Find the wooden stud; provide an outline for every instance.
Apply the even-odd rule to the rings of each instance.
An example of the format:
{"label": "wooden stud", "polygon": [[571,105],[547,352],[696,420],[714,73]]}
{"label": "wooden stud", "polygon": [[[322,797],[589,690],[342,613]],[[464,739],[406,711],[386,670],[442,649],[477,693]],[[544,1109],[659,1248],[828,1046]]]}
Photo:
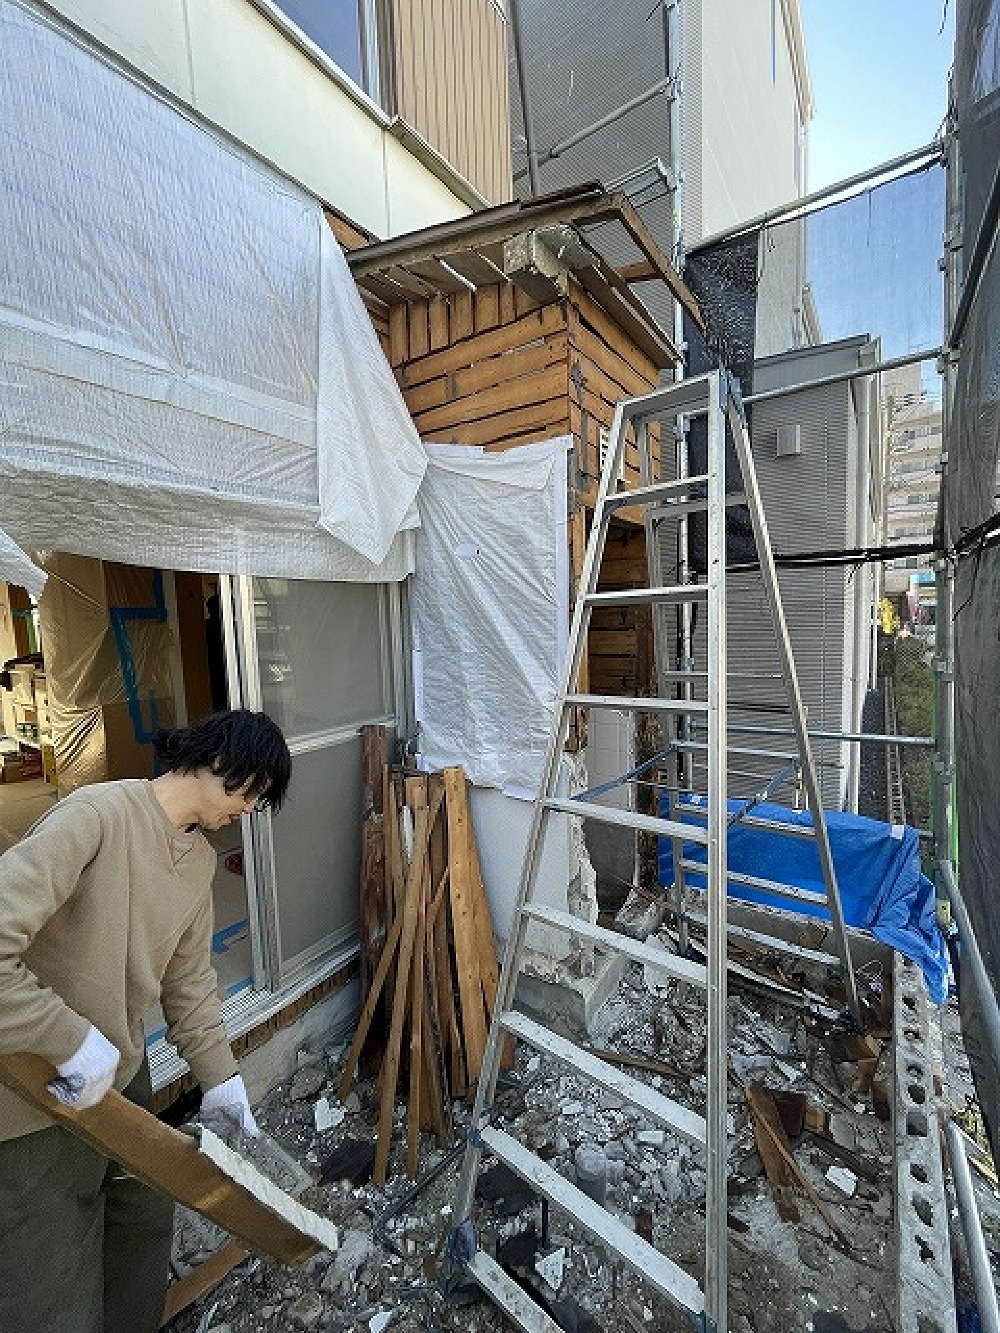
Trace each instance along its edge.
{"label": "wooden stud", "polygon": [[445,787],[449,842],[450,897],[461,1014],[461,1023],[468,1081],[473,1084],[479,1077],[487,1036],[478,964],[479,956],[469,849],[468,824],[469,820],[464,771],[458,766],[443,769]]}
{"label": "wooden stud", "polygon": [[389,1037],[383,1070],[380,1109],[373,1179],[378,1186],[386,1182],[395,1092],[398,1078],[402,1032],[406,1012],[407,984],[418,922],[427,847],[427,808],[416,811],[413,854],[407,877],[397,972],[397,979]]}
{"label": "wooden stud", "polygon": [[497,329],[477,333],[471,338],[413,360],[399,369],[398,378],[403,388],[448,374],[489,357],[498,355],[538,341],[551,334],[566,330],[566,314],[561,304],[552,304],[536,310],[520,318],[513,324]]}
{"label": "wooden stud", "polygon": [[499,309],[499,284],[477,288],[475,296],[475,324],[477,333],[486,330],[494,329],[498,325],[500,316]]}
{"label": "wooden stud", "polygon": [[435,351],[449,345],[449,302],[445,296],[440,295],[430,299],[428,312],[429,326],[429,346],[431,351]]}

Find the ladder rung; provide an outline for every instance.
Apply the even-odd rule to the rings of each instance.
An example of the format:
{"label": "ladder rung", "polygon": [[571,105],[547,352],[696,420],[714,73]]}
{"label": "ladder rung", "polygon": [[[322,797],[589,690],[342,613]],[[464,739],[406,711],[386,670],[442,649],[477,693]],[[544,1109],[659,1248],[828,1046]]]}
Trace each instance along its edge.
{"label": "ladder rung", "polygon": [[642,606],[707,600],[708,584],[697,584],[667,585],[658,587],[607,591],[588,594],[584,597],[585,604],[591,607],[613,606]]}
{"label": "ladder rung", "polygon": [[708,705],[706,701],[656,697],[645,698],[612,696],[589,694],[573,694],[566,697],[566,704],[572,706],[615,709],[623,711],[636,711],[686,713],[707,713]]}
{"label": "ladder rung", "polygon": [[484,1142],[496,1156],[519,1175],[531,1186],[620,1256],[624,1262],[665,1296],[696,1315],[704,1310],[704,1296],[696,1280],[559,1173],[526,1149],[506,1132],[487,1125],[481,1132]]}
{"label": "ladder rung", "polygon": [[[678,490],[685,489],[698,485],[706,485],[710,479],[708,474],[700,474],[694,476],[682,477],[664,480],[653,484],[615,493],[606,497],[604,507],[606,512],[635,504],[656,503],[667,499]],[[700,501],[701,507],[707,507],[707,499]]]}
{"label": "ladder rung", "polygon": [[[780,937],[731,924],[727,924],[727,929],[729,936],[750,941],[772,950],[793,956],[807,962],[829,967],[840,967],[841,960],[834,955],[797,945]],[[689,920],[707,928],[707,915],[699,910],[687,909],[684,914]]]}
{"label": "ladder rung", "polygon": [[[825,895],[780,882],[772,881],[740,872],[727,871],[727,882],[790,900],[826,907],[827,900]],[[682,858],[679,863],[680,868],[690,873],[707,875],[707,868],[704,863]]]}
{"label": "ladder rung", "polygon": [[614,931],[607,929],[566,912],[538,904],[529,904],[522,909],[525,916],[534,921],[566,930],[616,952],[644,965],[648,964],[678,979],[704,987],[707,983],[706,970],[704,966]]}
{"label": "ladder rung", "polygon": [[514,1010],[499,1014],[499,1023],[511,1035],[521,1038],[536,1049],[552,1056],[576,1070],[592,1082],[617,1095],[643,1111],[660,1124],[673,1130],[696,1145],[705,1146],[707,1132],[704,1118],[681,1104],[661,1094],[654,1089],[577,1046],[546,1027]]}
{"label": "ladder rung", "polygon": [[[649,516],[654,522],[677,519],[691,513],[703,512],[709,507],[706,497],[687,500],[672,500],[659,507],[653,509],[649,512]],[[741,493],[733,493],[726,496],[726,508],[746,504],[746,496]]]}
{"label": "ladder rung", "polygon": [[[726,745],[726,754],[735,754],[753,757],[777,760],[787,763],[799,763],[799,756],[788,752],[777,752],[755,747],[745,747]],[[709,748],[707,742],[699,741],[685,741],[677,740],[673,743],[677,749],[696,751],[705,751]]]}
{"label": "ladder rung", "polygon": [[550,810],[573,815],[585,819],[591,819],[621,827],[627,827],[662,836],[675,838],[702,845],[708,845],[708,832],[705,828],[617,807],[563,798],[552,797],[544,800],[543,805]]}
{"label": "ladder rung", "polygon": [[[815,831],[812,825],[791,824],[784,821],[767,819],[747,814],[741,815],[738,822],[741,827],[779,833],[787,836],[808,839],[815,839]],[[707,806],[692,805],[685,802],[678,802],[674,807],[674,813],[699,816],[707,819]]]}
{"label": "ladder rung", "polygon": [[465,1270],[512,1321],[526,1333],[562,1333],[560,1327],[530,1296],[517,1282],[512,1279],[485,1251],[477,1249]]}

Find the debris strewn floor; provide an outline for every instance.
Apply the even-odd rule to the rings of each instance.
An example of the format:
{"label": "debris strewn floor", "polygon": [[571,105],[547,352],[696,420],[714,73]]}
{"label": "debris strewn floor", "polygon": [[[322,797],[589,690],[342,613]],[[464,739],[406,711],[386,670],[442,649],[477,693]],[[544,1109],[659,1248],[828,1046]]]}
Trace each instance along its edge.
{"label": "debris strewn floor", "polygon": [[[891,1329],[893,1301],[891,1137],[882,1090],[887,1049],[836,1030],[781,1002],[734,990],[729,999],[731,1069],[729,1225],[730,1327],[740,1333]],[[380,1190],[370,1184],[377,1096],[373,1082],[361,1082],[343,1107],[335,1091],[346,1050],[340,1046],[302,1055],[296,1077],[273,1091],[258,1110],[262,1126],[312,1170],[318,1181],[301,1197],[342,1229],[342,1248],[293,1271],[252,1257],[171,1324],[171,1333],[257,1333],[283,1329],[350,1330],[359,1333],[434,1328],[493,1333],[509,1327],[498,1311],[464,1289],[445,1300],[440,1290],[459,1162],[423,1136],[420,1170],[440,1169],[418,1193],[404,1174],[403,1150],[396,1135],[388,1186]],[[566,1073],[562,1065],[521,1048],[510,1086],[498,1101],[513,1133],[570,1177],[589,1172],[592,1187],[606,1189],[608,1206],[648,1236],[686,1270],[703,1280],[705,1164],[701,1152],[644,1120],[641,1113]],[[523,1273],[565,1329],[687,1330],[686,1319],[651,1293],[555,1211],[549,1216],[514,1182],[483,1173],[477,1215],[479,1243]],[[697,1109],[704,1105],[704,998],[675,981],[661,988],[634,966],[599,1016],[590,1044],[629,1060],[629,1072]],[[796,1167],[786,1191],[768,1178],[770,1132],[756,1125],[745,1094],[775,1106]],[[176,1266],[183,1273],[217,1241],[189,1219],[180,1230]],[[459,1140],[468,1121],[468,1108],[455,1108]],[[876,990],[881,978],[868,975],[866,985]]]}

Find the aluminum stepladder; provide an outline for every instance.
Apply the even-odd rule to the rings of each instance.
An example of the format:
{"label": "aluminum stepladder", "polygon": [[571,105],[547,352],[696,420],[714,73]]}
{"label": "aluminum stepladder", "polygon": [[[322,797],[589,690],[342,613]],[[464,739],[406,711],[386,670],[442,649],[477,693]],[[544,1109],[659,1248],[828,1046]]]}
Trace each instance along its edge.
{"label": "aluminum stepladder", "polygon": [[[726,682],[726,431],[733,434],[786,674],[810,801],[834,926],[841,936],[851,990],[853,980],[836,883],[773,561],[742,412],[729,374],[718,370],[618,403],[612,427],[570,631],[569,646],[529,837],[455,1203],[451,1254],[525,1333],[559,1333],[554,1320],[475,1241],[472,1211],[481,1157],[485,1149],[523,1178],[535,1191],[573,1219],[655,1291],[689,1314],[694,1327],[708,1333],[727,1330],[727,1163]],[[508,1036],[525,1042],[706,1152],[705,1289],[690,1274],[490,1120],[503,1044]],[[707,991],[707,1091],[704,1116],[597,1058],[514,1007],[516,985],[523,963],[527,927],[535,921],[657,969]],[[553,812],[595,820],[669,838],[677,855],[686,844],[706,847],[707,909],[707,964],[698,964],[532,900],[546,827]],[[696,810],[700,822],[684,822],[553,794],[573,712],[577,708],[699,716],[707,728],[707,803]],[[627,698],[584,693],[576,690],[592,610],[600,606],[651,606],[704,604],[707,621],[706,698]],[[599,593],[598,575],[612,516],[624,507],[671,505],[707,513],[707,572],[705,581]],[[705,474],[653,481],[650,425],[665,415],[708,417],[708,460]],[[640,456],[640,487],[617,489],[631,430]]]}

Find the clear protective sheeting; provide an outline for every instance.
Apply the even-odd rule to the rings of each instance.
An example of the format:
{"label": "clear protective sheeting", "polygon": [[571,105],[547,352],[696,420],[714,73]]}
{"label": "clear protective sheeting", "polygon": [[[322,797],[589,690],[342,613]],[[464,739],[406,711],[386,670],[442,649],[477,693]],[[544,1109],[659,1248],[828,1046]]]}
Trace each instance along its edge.
{"label": "clear protective sheeting", "polygon": [[560,438],[490,454],[475,446],[426,445],[428,468],[419,498],[421,520],[411,598],[414,645],[414,690],[422,763],[429,769],[461,764],[474,784],[531,799],[538,791],[568,635],[567,461],[571,438]]}
{"label": "clear protective sheeting", "polygon": [[[23,550],[52,549],[199,571],[382,582],[410,571],[416,495],[425,466],[423,449],[349,271],[318,202],[69,33],[27,0],[0,0],[0,171],[0,227],[6,240],[0,258],[0,528]],[[0,575],[25,582],[5,558],[0,544]]]}

